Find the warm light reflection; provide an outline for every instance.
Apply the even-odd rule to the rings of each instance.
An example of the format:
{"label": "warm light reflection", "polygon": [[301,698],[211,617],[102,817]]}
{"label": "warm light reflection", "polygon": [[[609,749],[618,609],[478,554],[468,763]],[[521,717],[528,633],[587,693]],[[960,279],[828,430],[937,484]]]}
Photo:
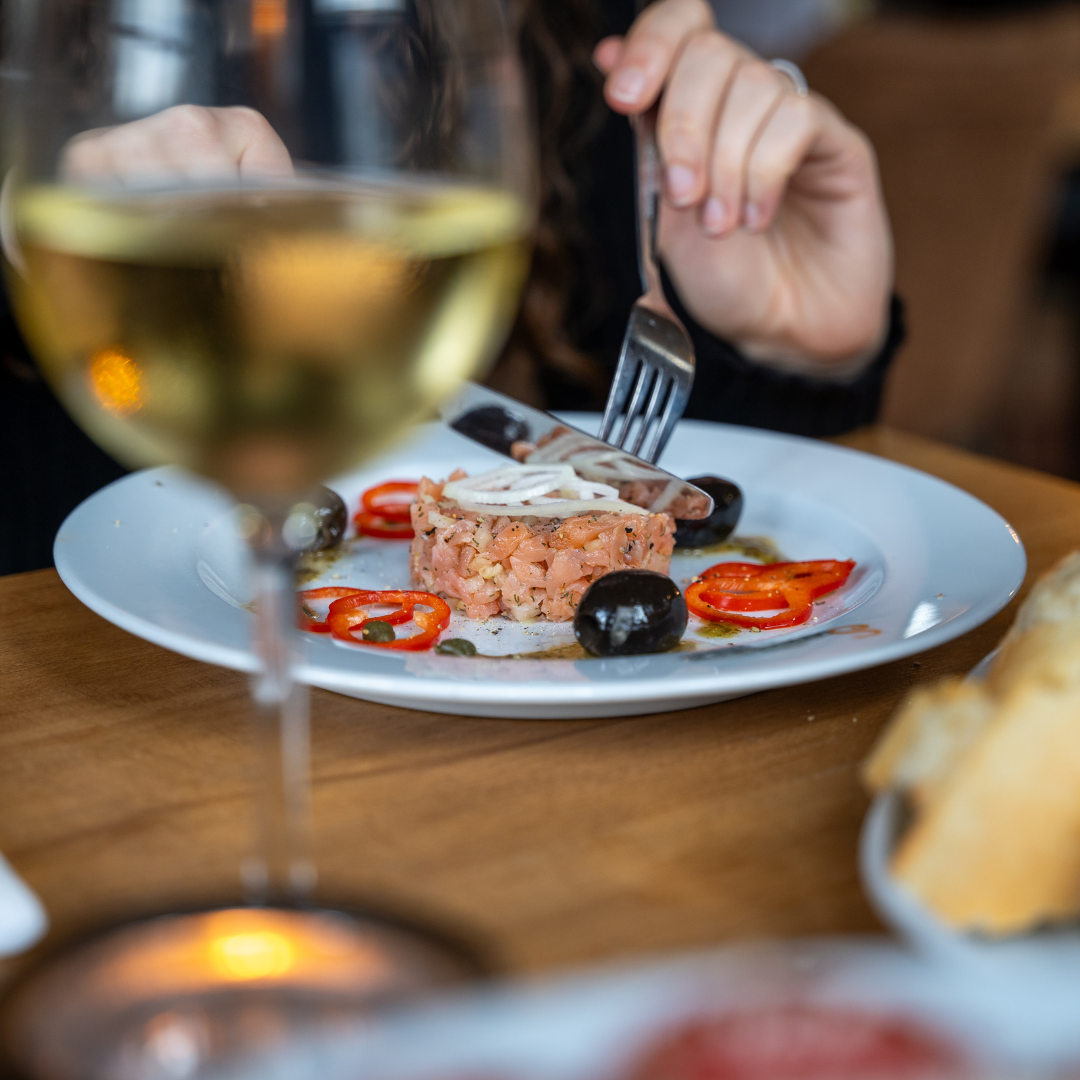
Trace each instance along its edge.
{"label": "warm light reflection", "polygon": [[334,988],[347,993],[382,985],[394,975],[386,953],[361,925],[329,915],[254,908],[232,908],[134,925],[116,963],[101,970],[100,992],[148,994],[194,992],[215,985],[283,981],[295,986]]}
{"label": "warm light reflection", "polygon": [[142,404],[141,372],[134,360],[115,349],[100,349],[92,356],[89,372],[90,381],[96,395],[105,408],[114,413],[125,414],[138,410]]}
{"label": "warm light reflection", "polygon": [[251,11],[251,21],[253,34],[260,36],[278,36],[285,32],[287,21],[287,9],[286,0],[253,0]]}
{"label": "warm light reflection", "polygon": [[[356,343],[370,337],[374,327],[389,327],[393,311],[422,283],[429,265],[392,246],[332,233],[271,236],[260,243],[247,245],[235,253],[235,280],[245,315],[245,326],[255,356],[271,358],[294,351],[321,363],[356,363]],[[263,360],[248,367],[249,394],[267,395],[279,389],[272,380],[286,369]],[[366,346],[378,356],[378,347],[367,339]]]}
{"label": "warm light reflection", "polygon": [[210,962],[215,971],[225,979],[234,980],[251,980],[285,975],[293,965],[295,954],[292,943],[282,934],[270,931],[233,934],[212,939],[210,943]]}

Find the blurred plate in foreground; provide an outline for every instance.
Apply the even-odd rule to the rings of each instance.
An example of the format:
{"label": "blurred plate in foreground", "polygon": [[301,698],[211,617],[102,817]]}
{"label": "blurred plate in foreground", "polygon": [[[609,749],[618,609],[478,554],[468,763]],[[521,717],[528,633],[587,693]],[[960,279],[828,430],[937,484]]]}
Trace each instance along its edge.
{"label": "blurred plate in foreground", "polygon": [[1067,1075],[1080,1063],[1080,999],[1066,996],[1051,1006],[1035,979],[990,987],[959,970],[927,964],[883,941],[852,939],[738,947],[648,967],[616,968],[545,984],[486,991],[398,1015],[371,1027],[328,1033],[205,1073],[222,1080],[462,1080],[466,1078],[521,1080],[908,1080]]}

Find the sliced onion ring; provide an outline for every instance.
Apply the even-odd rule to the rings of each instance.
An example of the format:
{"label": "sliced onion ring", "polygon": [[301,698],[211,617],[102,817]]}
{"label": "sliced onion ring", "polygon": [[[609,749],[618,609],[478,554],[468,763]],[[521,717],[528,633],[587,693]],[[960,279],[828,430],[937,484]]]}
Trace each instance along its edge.
{"label": "sliced onion ring", "polygon": [[651,468],[623,452],[615,449],[604,450],[597,447],[596,440],[573,431],[567,431],[557,437],[542,448],[531,452],[526,460],[526,464],[568,463],[583,475],[619,482],[660,479],[659,471]]}
{"label": "sliced onion ring", "polygon": [[603,498],[584,500],[538,500],[528,504],[483,504],[467,502],[458,503],[459,509],[484,514],[490,517],[530,517],[560,519],[591,514],[630,514],[648,516],[650,512],[642,507],[616,499]]}
{"label": "sliced onion ring", "polygon": [[597,499],[618,499],[618,490],[610,485],[582,479],[569,464],[523,465],[506,466],[480,475],[447,482],[443,489],[443,496],[462,505],[503,506],[546,505],[551,500],[580,502]]}
{"label": "sliced onion ring", "polygon": [[520,504],[553,491],[569,487],[577,488],[578,479],[571,465],[509,465],[481,474],[447,482],[443,489],[443,497],[461,503],[495,504],[504,505]]}

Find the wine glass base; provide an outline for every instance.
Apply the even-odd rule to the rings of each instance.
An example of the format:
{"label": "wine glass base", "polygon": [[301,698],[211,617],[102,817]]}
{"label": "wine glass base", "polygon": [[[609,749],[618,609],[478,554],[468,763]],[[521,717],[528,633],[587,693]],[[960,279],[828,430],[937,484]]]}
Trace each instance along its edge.
{"label": "wine glass base", "polygon": [[387,1006],[453,987],[479,975],[482,969],[464,950],[431,934],[391,920],[317,908],[235,907],[153,918],[125,925],[58,954],[23,979],[6,1005],[3,1041],[15,1075],[40,1080],[172,1080],[197,1076],[204,1070],[293,1037],[347,1025]]}

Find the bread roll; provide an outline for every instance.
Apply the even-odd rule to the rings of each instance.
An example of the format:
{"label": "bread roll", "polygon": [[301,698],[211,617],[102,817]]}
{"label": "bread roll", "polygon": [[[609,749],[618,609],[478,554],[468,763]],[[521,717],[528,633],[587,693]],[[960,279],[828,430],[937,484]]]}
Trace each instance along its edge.
{"label": "bread roll", "polygon": [[1080,549],[1064,557],[1040,578],[1019,610],[1008,637],[1017,636],[1037,625],[1063,622],[1080,619]]}

